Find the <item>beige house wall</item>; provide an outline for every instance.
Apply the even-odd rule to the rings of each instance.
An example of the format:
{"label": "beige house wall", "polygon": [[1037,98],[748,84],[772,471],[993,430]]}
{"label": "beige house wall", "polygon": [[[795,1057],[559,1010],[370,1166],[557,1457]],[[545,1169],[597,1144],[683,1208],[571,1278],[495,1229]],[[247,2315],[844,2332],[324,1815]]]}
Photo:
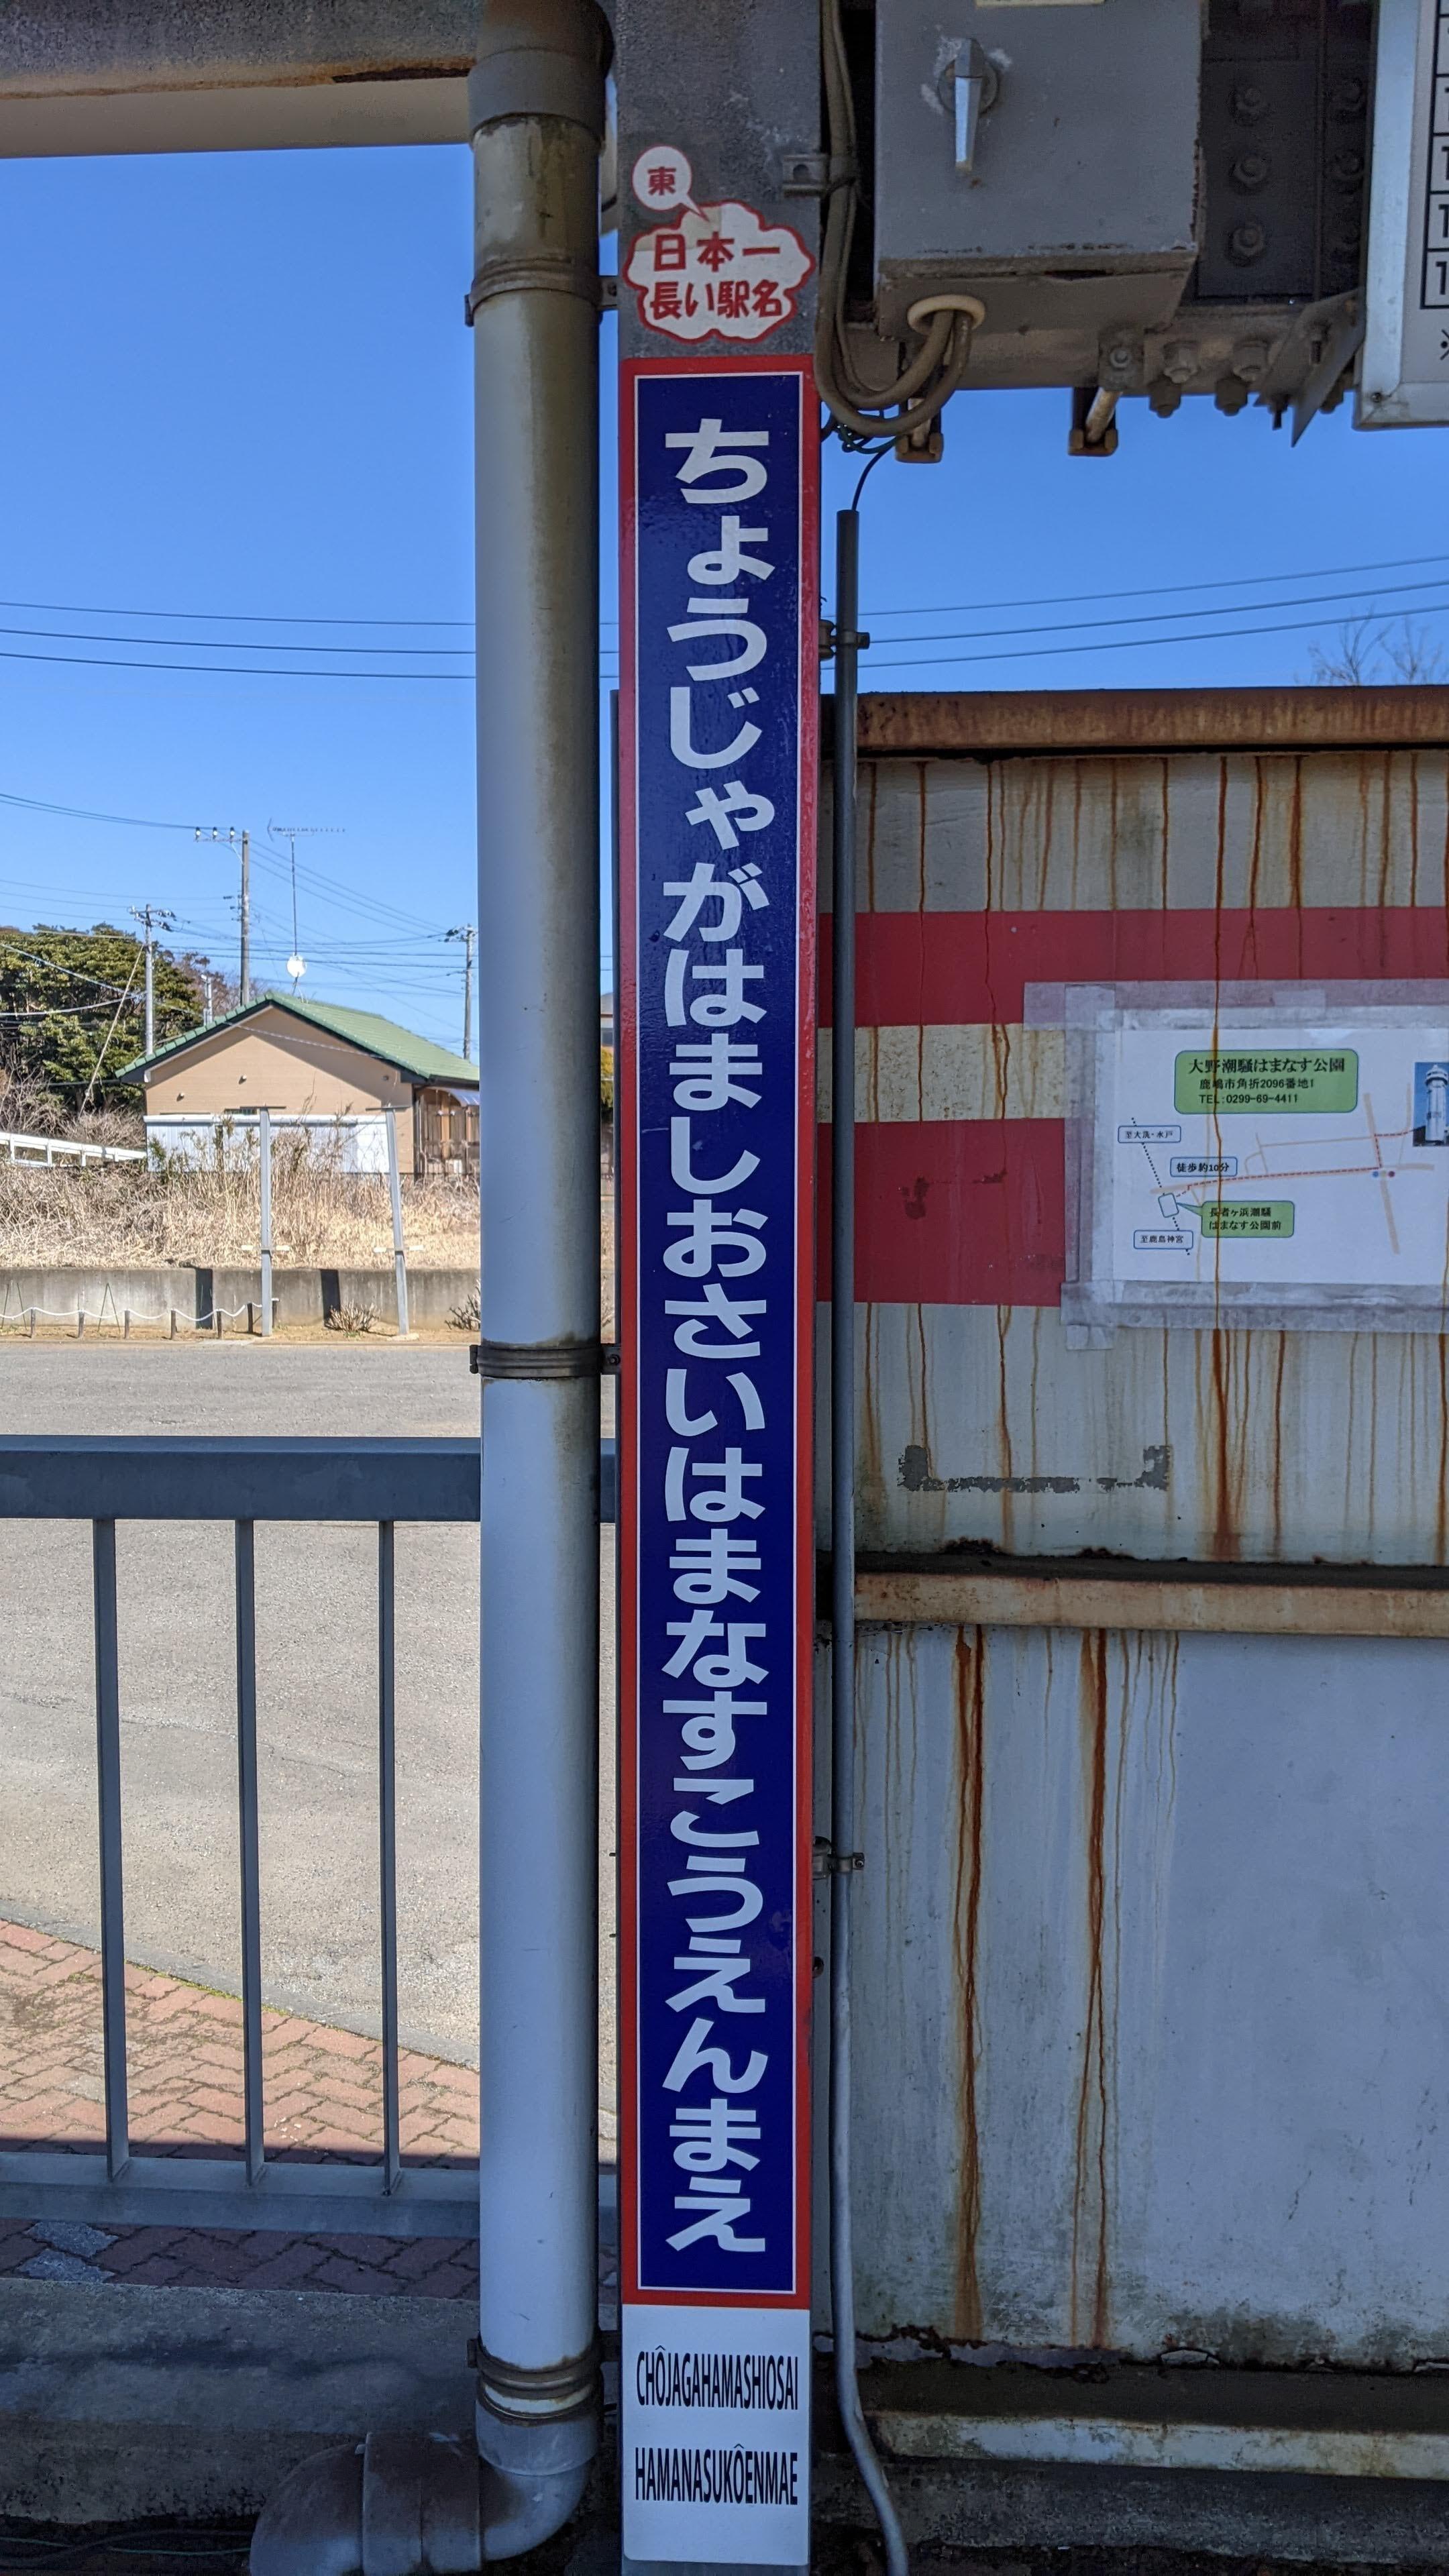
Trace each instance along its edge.
{"label": "beige house wall", "polygon": [[241,1027],[203,1034],[180,1055],[153,1069],[145,1081],[145,1108],[148,1116],[183,1115],[211,1116],[262,1108],[319,1116],[363,1114],[387,1107],[411,1108],[412,1084],[396,1069],[334,1035],[269,1008]]}

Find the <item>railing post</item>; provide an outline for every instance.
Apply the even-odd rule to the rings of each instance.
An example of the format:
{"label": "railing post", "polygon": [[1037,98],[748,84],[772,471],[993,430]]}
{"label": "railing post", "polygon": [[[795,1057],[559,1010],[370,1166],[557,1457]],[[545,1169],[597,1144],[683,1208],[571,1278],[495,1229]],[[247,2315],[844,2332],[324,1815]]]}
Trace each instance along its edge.
{"label": "railing post", "polygon": [[398,1116],[397,1108],[388,1108],[387,1113],[388,1168],[394,1257],[398,1337],[408,1337],[410,1329],[405,1244],[403,1224]]}
{"label": "railing post", "polygon": [[100,1866],[103,2034],[107,2169],[110,2181],[118,2181],[129,2163],[119,1691],[115,1522],[108,1518],[93,1522],[93,1599]]}
{"label": "railing post", "polygon": [[395,1527],[390,1520],[378,1524],[379,1837],[384,2140],[384,2188],[390,2195],[400,2178],[399,2051],[396,1880],[395,1659]]}
{"label": "railing post", "polygon": [[254,1523],[244,1519],[235,1524],[235,1598],[244,2078],[245,2146],[248,2181],[259,2183],[265,2164],[262,2026],[256,1682]]}
{"label": "railing post", "polygon": [[260,1250],[262,1319],[261,1328],[263,1336],[270,1336],[273,1329],[272,1270],[273,1259],[272,1164],[272,1125],[270,1108],[263,1107],[259,1113]]}

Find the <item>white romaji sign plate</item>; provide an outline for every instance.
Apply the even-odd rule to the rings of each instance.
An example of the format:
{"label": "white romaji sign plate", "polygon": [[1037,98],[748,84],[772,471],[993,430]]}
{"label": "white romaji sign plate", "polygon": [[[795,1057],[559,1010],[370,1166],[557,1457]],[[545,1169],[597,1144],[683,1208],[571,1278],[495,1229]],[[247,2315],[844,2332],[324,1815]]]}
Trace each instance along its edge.
{"label": "white romaji sign plate", "polygon": [[1357,413],[1360,428],[1449,423],[1449,0],[1379,0],[1366,300],[1367,322]]}
{"label": "white romaji sign plate", "polygon": [[1076,1238],[1062,1310],[1069,1320],[1291,1323],[1440,1329],[1449,1303],[1449,997],[1442,986],[1421,987],[1422,1000],[1363,1000],[1375,987],[1354,985],[1354,1001],[1335,1007],[1330,987],[1293,999],[1270,987],[1258,1001],[1244,985],[1215,1006],[1191,988],[1154,987],[1152,1000],[1133,1001],[1133,988],[1067,988],[1067,1037],[1076,1115],[1069,1128]]}
{"label": "white romaji sign plate", "polygon": [[712,2533],[720,2561],[793,2567],[808,2559],[811,2319],[803,2307],[770,2312],[627,2305],[622,2311],[621,2390],[629,2425],[624,2463],[628,2555],[684,2563],[700,2558],[702,2535]]}

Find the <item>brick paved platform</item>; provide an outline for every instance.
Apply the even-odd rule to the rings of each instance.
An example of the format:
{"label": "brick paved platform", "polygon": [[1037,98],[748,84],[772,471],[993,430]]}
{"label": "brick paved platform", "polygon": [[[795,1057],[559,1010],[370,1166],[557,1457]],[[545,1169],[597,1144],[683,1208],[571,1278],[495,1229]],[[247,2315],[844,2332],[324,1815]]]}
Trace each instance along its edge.
{"label": "brick paved platform", "polygon": [[[0,2221],[0,2275],[191,2286],[281,2287],[448,2298],[477,2296],[476,2246],[452,2238],[400,2242],[365,2236],[307,2239],[263,2232],[148,2227],[111,2230],[71,2223]],[[96,1951],[0,1920],[0,2148],[98,2149],[104,2142],[100,1960]],[[238,2000],[135,1966],[127,1968],[129,2104],[132,2145],[148,2153],[239,2155],[243,2148],[241,2007]],[[263,2014],[266,2136],[268,2155],[291,2158],[322,2154],[367,2162],[381,2155],[380,2043],[269,2009]],[[409,2163],[471,2165],[478,2153],[477,2076],[472,2070],[403,2050],[399,2070],[402,2149]]]}

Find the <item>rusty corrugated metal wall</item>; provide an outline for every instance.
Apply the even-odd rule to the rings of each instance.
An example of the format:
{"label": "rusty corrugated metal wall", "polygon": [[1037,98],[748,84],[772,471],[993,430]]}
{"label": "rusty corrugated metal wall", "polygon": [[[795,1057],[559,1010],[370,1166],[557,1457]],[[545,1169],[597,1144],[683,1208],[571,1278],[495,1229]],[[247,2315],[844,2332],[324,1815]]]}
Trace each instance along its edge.
{"label": "rusty corrugated metal wall", "polygon": [[[860,1227],[863,1590],[859,1704],[865,1802],[857,2141],[863,2328],[981,2347],[1205,2351],[1241,2361],[1404,2367],[1449,2349],[1449,2079],[1443,2029],[1449,1903],[1439,1853],[1449,1821],[1449,1600],[1427,1575],[1449,1552],[1449,1409],[1440,1336],[1128,1329],[1104,1349],[1069,1349],[1057,1309],[1065,1252],[1063,1039],[1023,1024],[1022,989],[1034,981],[1445,978],[1449,691],[1140,694],[1104,700],[873,700],[863,708]],[[1036,1561],[1036,1584],[997,1582],[990,1624],[962,1623],[964,1577],[985,1548]],[[1272,1566],[1308,1570],[1272,1636],[1234,1627],[1234,1565],[1255,1571],[1253,1626],[1272,1626]],[[1040,1608],[1042,1580],[1072,1575],[1077,1606],[1116,1571],[1099,1625],[1062,1626]],[[1367,1578],[1350,1636],[1336,1634],[1331,1566],[1405,1570]],[[1294,1634],[1305,1600],[1322,1633]]]}

